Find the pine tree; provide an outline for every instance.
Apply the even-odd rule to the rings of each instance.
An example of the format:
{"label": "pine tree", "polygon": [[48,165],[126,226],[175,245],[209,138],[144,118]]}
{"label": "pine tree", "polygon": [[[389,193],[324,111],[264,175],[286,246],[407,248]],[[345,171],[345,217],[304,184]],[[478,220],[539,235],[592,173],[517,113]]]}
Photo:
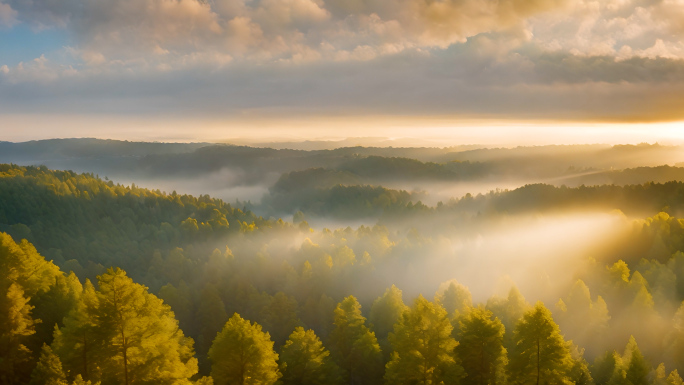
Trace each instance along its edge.
{"label": "pine tree", "polygon": [[105,383],[120,383],[125,385],[146,384],[152,381],[156,384],[171,384],[188,379],[197,372],[197,362],[194,356],[193,341],[183,335],[170,308],[155,296],[147,292],[147,287],[134,283],[122,269],[110,269],[98,278],[99,288],[96,292],[90,283],[86,281],[79,305],[65,320],[65,327],[57,331],[53,345],[72,375],[79,375],[86,381],[101,381]]}
{"label": "pine tree", "polygon": [[626,374],[623,365],[622,357],[618,353],[614,351],[609,351],[596,359],[592,368],[592,374],[596,385],[620,385],[625,383],[625,378]]}
{"label": "pine tree", "polygon": [[26,346],[26,337],[35,333],[35,322],[30,314],[33,306],[29,305],[29,299],[24,296],[24,292],[18,284],[9,282],[0,278],[0,383],[7,384],[24,383],[30,373],[30,369],[27,365],[31,358],[31,352]]}
{"label": "pine tree", "polygon": [[53,348],[60,358],[65,369],[72,377],[79,375],[84,381],[100,378],[101,374],[96,363],[98,361],[95,355],[102,350],[103,339],[96,339],[98,322],[97,315],[99,303],[95,289],[90,280],[86,280],[76,306],[64,319],[64,327],[56,329],[54,335]]}
{"label": "pine tree", "polygon": [[216,385],[270,385],[275,383],[281,376],[277,363],[278,355],[273,350],[273,342],[267,332],[263,332],[260,325],[245,320],[236,313],[228,320],[213,342],[209,351],[209,357],[212,362],[211,375]]}
{"label": "pine tree", "polygon": [[[36,333],[36,325],[42,321],[31,314],[35,307],[30,301],[34,296],[46,293],[55,283],[57,277],[61,274],[55,265],[45,260],[27,240],[23,239],[18,245],[7,233],[0,233],[0,383],[7,384],[24,383],[28,382],[31,372],[31,361],[35,359],[31,347],[31,336]],[[41,345],[36,339],[33,344],[36,351]]]}
{"label": "pine tree", "polygon": [[649,383],[648,377],[652,367],[650,365],[643,356],[633,336],[631,336],[626,348],[623,360],[628,363],[626,369],[626,378],[629,384],[634,385],[648,385]]}
{"label": "pine tree", "polygon": [[668,385],[683,385],[684,383],[677,370],[675,369],[668,376],[666,381]]}
{"label": "pine tree", "polygon": [[506,298],[496,297],[490,298],[487,302],[486,308],[493,312],[494,316],[500,319],[505,328],[504,342],[504,346],[510,353],[515,345],[514,340],[514,330],[516,325],[523,315],[525,311],[532,307],[526,301],[520,292],[514,285],[510,290]]}
{"label": "pine tree", "polygon": [[493,318],[493,313],[478,306],[459,318],[459,344],[456,349],[466,374],[468,383],[481,385],[505,383],[505,367],[507,363],[506,351],[503,345],[504,327],[498,318]]}
{"label": "pine tree", "polygon": [[200,358],[199,361],[200,369],[202,374],[209,373],[211,366],[206,357],[211,345],[212,341],[221,330],[229,318],[224,304],[215,285],[209,284],[203,290],[200,297],[195,318],[199,334],[197,346],[197,353]]}
{"label": "pine tree", "polygon": [[287,295],[282,292],[278,292],[270,299],[270,304],[261,311],[261,316],[264,329],[272,336],[276,349],[283,345],[288,337],[301,323],[298,316],[298,305],[296,300],[292,297]]}
{"label": "pine tree", "polygon": [[389,385],[410,384],[435,385],[440,384],[457,384],[463,376],[463,369],[459,363],[454,350],[458,344],[452,336],[452,327],[445,309],[431,302],[420,296],[414,303],[410,310],[403,313],[402,317],[395,326],[394,333],[390,334],[390,341],[394,349],[391,360],[386,366],[385,383]]}
{"label": "pine tree", "polygon": [[282,381],[284,385],[328,385],[339,384],[342,378],[340,369],[330,358],[330,352],[325,348],[320,340],[312,330],[305,330],[301,327],[297,327],[283,346],[280,355],[280,369],[283,374]]}
{"label": "pine tree", "polygon": [[66,378],[62,366],[62,364],[59,358],[48,345],[43,345],[39,360],[32,373],[30,385],[67,385]]}
{"label": "pine tree", "polygon": [[516,327],[514,333],[515,349],[511,352],[509,367],[510,379],[513,384],[564,384],[570,381],[568,374],[572,366],[572,362],[569,350],[561,334],[558,325],[554,322],[550,312],[541,302],[537,302],[534,308],[526,312]]}
{"label": "pine tree", "polygon": [[107,273],[98,277],[98,318],[97,335],[105,341],[104,346],[108,359],[100,365],[103,369],[103,379],[122,381],[125,385],[143,383],[153,380],[159,384],[166,383],[170,384],[180,379],[189,378],[197,372],[197,361],[194,357],[193,340],[184,336],[169,306],[164,304],[162,300],[147,292],[147,287],[134,283],[122,269],[109,269]]}
{"label": "pine tree", "polygon": [[473,305],[472,304],[472,296],[468,288],[455,280],[451,280],[441,284],[436,292],[434,301],[445,309],[450,317],[454,317],[456,311],[461,312]]}
{"label": "pine tree", "polygon": [[388,337],[390,332],[392,332],[394,325],[401,317],[404,311],[409,309],[404,303],[402,297],[402,291],[393,285],[380,297],[376,299],[373,304],[370,311],[369,320],[375,333],[383,353],[384,361],[389,361],[391,350]]}
{"label": "pine tree", "polygon": [[338,304],[334,312],[334,323],[335,327],[331,333],[330,339],[331,343],[331,352],[336,361],[345,373],[345,382],[352,385],[375,384],[380,381],[382,374],[382,357],[380,348],[374,333],[365,325],[366,318],[361,315],[361,306],[354,296],[349,296]]}

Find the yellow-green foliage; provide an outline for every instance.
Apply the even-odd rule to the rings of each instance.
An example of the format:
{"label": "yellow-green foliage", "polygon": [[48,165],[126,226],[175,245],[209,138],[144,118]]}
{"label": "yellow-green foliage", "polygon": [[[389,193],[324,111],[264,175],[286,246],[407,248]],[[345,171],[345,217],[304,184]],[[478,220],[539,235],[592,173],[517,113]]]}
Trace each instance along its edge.
{"label": "yellow-green foliage", "polygon": [[278,356],[273,349],[273,343],[268,333],[262,332],[261,326],[255,323],[253,324],[242,318],[238,314],[234,314],[224,326],[222,331],[216,337],[209,351],[209,357],[212,362],[211,374],[216,384],[257,385],[272,385],[281,377],[277,362]]}

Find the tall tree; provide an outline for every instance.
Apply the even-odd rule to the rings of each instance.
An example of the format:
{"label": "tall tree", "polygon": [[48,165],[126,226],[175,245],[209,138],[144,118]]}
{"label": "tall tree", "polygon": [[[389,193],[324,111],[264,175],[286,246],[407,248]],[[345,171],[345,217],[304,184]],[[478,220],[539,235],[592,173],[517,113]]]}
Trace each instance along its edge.
{"label": "tall tree", "polygon": [[648,385],[649,381],[648,377],[651,370],[651,365],[646,360],[637,345],[636,341],[632,335],[626,347],[623,359],[627,364],[626,367],[626,379],[630,385]]}
{"label": "tall tree", "polygon": [[195,319],[198,331],[197,351],[199,358],[199,366],[201,374],[209,374],[211,366],[206,357],[212,342],[229,318],[224,303],[221,298],[216,285],[210,284],[205,287],[200,296]]}
{"label": "tall tree", "polygon": [[597,357],[592,368],[592,374],[596,385],[620,385],[625,383],[625,378],[626,374],[623,365],[622,357],[615,351],[613,350],[605,353],[601,356]]}
{"label": "tall tree", "polygon": [[98,322],[97,318],[98,306],[99,301],[95,289],[90,280],[86,281],[76,307],[64,319],[64,326],[55,330],[52,347],[60,358],[66,372],[73,376],[80,375],[85,381],[100,378],[99,368],[96,364],[95,353],[101,350],[101,345],[105,342],[101,339],[96,338]]}
{"label": "tall tree", "polygon": [[30,314],[33,307],[28,304],[29,299],[24,296],[24,292],[18,284],[0,279],[0,294],[0,309],[0,383],[7,384],[24,383],[30,373],[30,369],[27,365],[31,358],[31,352],[26,346],[26,337],[35,333],[35,322]]}
{"label": "tall tree", "polygon": [[601,352],[605,351],[606,347],[601,338],[605,334],[608,329],[608,322],[610,318],[608,311],[607,305],[601,296],[597,297],[596,301],[592,301],[590,291],[586,284],[581,280],[577,280],[564,300],[560,299],[556,306],[557,312],[554,312],[559,325],[564,332],[567,338],[571,339],[580,346],[585,346],[593,355],[597,355]]}
{"label": "tall tree", "polygon": [[394,349],[391,360],[386,366],[385,381],[387,385],[412,384],[432,385],[441,384],[458,384],[464,373],[454,350],[458,344],[452,336],[452,326],[444,308],[427,300],[421,295],[414,303],[410,310],[403,313],[402,317],[395,326],[394,333],[390,335],[390,341]]}
{"label": "tall tree", "polygon": [[[7,233],[0,233],[0,382],[10,384],[28,382],[32,367],[33,353],[30,348],[30,338],[36,331],[36,325],[42,321],[35,318],[32,312],[35,307],[30,301],[35,296],[46,293],[54,285],[57,278],[61,274],[55,265],[45,260],[28,241],[24,240],[17,244]],[[36,350],[41,344],[34,344]]]}
{"label": "tall tree", "polygon": [[510,289],[507,298],[493,297],[487,301],[486,308],[492,311],[495,316],[500,319],[505,328],[504,342],[504,346],[510,353],[515,345],[513,336],[515,327],[518,322],[522,317],[525,311],[531,307],[520,292],[517,287],[514,286]]}
{"label": "tall tree", "polygon": [[288,337],[301,323],[298,316],[298,306],[297,302],[293,297],[289,296],[282,292],[278,292],[270,299],[270,303],[261,312],[261,318],[263,319],[264,329],[268,331],[271,335],[277,348],[283,345]]}
{"label": "tall tree", "polygon": [[[98,290],[93,293],[93,287],[87,282],[78,307],[65,321],[65,327],[57,332],[54,343],[56,350],[64,356],[64,362],[79,375],[87,376],[89,380],[128,385],[153,383],[158,384],[171,384],[188,379],[197,372],[197,361],[194,357],[193,341],[183,335],[168,305],[155,296],[147,292],[147,288],[132,281],[123,270],[110,268],[106,273],[98,277]],[[100,368],[96,372],[90,368]]]}
{"label": "tall tree", "polygon": [[526,312],[515,328],[514,337],[515,347],[510,357],[509,369],[511,380],[514,384],[560,384],[569,383],[570,379],[568,374],[572,366],[572,361],[569,349],[561,334],[558,326],[554,321],[550,312],[541,302],[537,302],[534,308]]}
{"label": "tall tree", "polygon": [[683,385],[684,381],[681,377],[676,369],[675,368],[669,375],[666,380],[667,384],[670,385]]}
{"label": "tall tree", "polygon": [[209,351],[209,357],[212,363],[211,375],[216,385],[270,385],[276,383],[281,376],[277,363],[278,355],[273,349],[273,342],[267,332],[263,332],[261,326],[256,323],[252,324],[235,313],[225,324],[222,331],[217,335]]}
{"label": "tall tree", "polygon": [[330,352],[325,348],[320,340],[312,330],[305,330],[301,327],[297,327],[283,346],[280,355],[280,369],[283,374],[282,381],[284,385],[328,385],[339,384],[342,380],[340,368],[330,359]]}
{"label": "tall tree", "polygon": [[60,359],[52,350],[48,345],[43,345],[39,360],[32,373],[30,385],[66,385],[67,383]]}
{"label": "tall tree", "polygon": [[444,307],[450,317],[453,317],[455,312],[462,312],[468,307],[472,306],[472,296],[468,288],[455,280],[452,280],[441,283],[435,295],[435,302]]}
{"label": "tall tree", "polygon": [[504,327],[498,318],[494,318],[492,312],[481,307],[471,308],[471,310],[459,318],[459,345],[455,348],[466,374],[468,383],[478,385],[501,384],[506,382],[505,369],[507,362],[506,350],[503,346]]}
{"label": "tall tree", "polygon": [[147,288],[132,281],[122,269],[110,269],[106,273],[98,277],[98,310],[97,315],[99,336],[105,341],[104,346],[109,357],[106,365],[102,364],[104,378],[112,379],[116,378],[126,384],[141,384],[153,380],[157,383],[172,383],[180,379],[189,378],[197,372],[197,361],[194,357],[193,340],[183,335],[169,306],[155,296],[147,292]]}
{"label": "tall tree", "polygon": [[382,296],[374,301],[370,311],[369,320],[375,333],[382,351],[385,362],[389,361],[391,350],[388,337],[390,332],[392,332],[394,325],[401,317],[404,311],[409,309],[404,303],[402,297],[402,291],[398,289],[395,285],[391,285]]}
{"label": "tall tree", "polygon": [[345,373],[345,382],[352,385],[374,384],[380,381],[382,374],[382,357],[380,348],[375,335],[365,324],[366,319],[361,314],[361,306],[354,296],[349,296],[338,304],[334,312],[334,323],[335,327],[331,333],[330,339],[331,343],[331,353]]}

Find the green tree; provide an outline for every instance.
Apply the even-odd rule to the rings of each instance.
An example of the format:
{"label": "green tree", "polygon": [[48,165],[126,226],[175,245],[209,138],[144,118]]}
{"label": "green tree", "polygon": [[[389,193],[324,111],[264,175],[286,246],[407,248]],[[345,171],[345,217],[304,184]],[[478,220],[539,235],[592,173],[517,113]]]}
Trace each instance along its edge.
{"label": "green tree", "polygon": [[588,364],[584,357],[584,349],[580,348],[571,341],[567,341],[567,345],[570,351],[571,359],[571,366],[569,372],[568,372],[571,382],[576,385],[593,385],[594,383]]}
{"label": "green tree", "polygon": [[525,311],[531,307],[526,301],[516,286],[514,286],[510,289],[507,298],[493,297],[487,301],[486,308],[493,312],[494,316],[500,319],[505,328],[504,342],[504,346],[510,353],[515,345],[514,338],[514,330],[516,325],[523,315]]}
{"label": "green tree", "polygon": [[[7,384],[22,383],[28,382],[31,372],[31,362],[34,358],[30,346],[30,336],[36,333],[36,325],[40,324],[41,320],[35,319],[32,313],[35,307],[30,301],[35,296],[45,294],[55,283],[57,277],[61,274],[55,265],[45,260],[28,241],[24,240],[18,244],[6,233],[0,233],[0,382]],[[37,343],[36,350],[41,345]]]}
{"label": "green tree", "polygon": [[387,289],[383,295],[374,301],[370,311],[369,319],[378,338],[386,338],[393,329],[394,325],[401,317],[404,311],[409,309],[404,303],[402,297],[402,291],[393,285]]}
{"label": "green tree", "polygon": [[64,319],[64,326],[55,330],[52,347],[60,358],[66,372],[73,376],[79,375],[86,381],[100,377],[99,369],[95,355],[101,348],[103,341],[97,338],[97,328],[98,324],[97,315],[99,302],[95,289],[90,280],[86,280],[83,289],[76,306]]}
{"label": "green tree", "polygon": [[287,295],[282,292],[278,292],[271,298],[268,306],[264,307],[260,314],[263,321],[264,330],[269,332],[273,339],[276,347],[282,346],[290,334],[296,327],[301,325],[298,315],[298,305],[296,300],[292,297]]}
{"label": "green tree", "polygon": [[468,288],[455,280],[451,280],[440,284],[434,299],[436,303],[444,307],[450,317],[453,317],[455,312],[461,312],[473,305],[472,304],[472,296]]}
{"label": "green tree", "polygon": [[334,312],[334,323],[335,327],[331,333],[330,339],[331,343],[331,353],[345,373],[345,382],[354,385],[375,384],[380,381],[382,374],[382,354],[375,335],[365,324],[366,319],[361,314],[361,306],[354,296],[349,296],[338,304]]}
{"label": "green tree", "polygon": [[[75,355],[83,357],[82,365],[74,365],[75,356],[65,356],[70,366],[82,367],[75,372],[89,375],[89,380],[100,380],[106,384],[114,383],[125,384],[171,384],[188,379],[197,372],[197,362],[194,356],[193,341],[183,335],[173,314],[168,306],[155,296],[147,292],[147,288],[132,281],[123,270],[110,268],[106,273],[98,277],[98,290],[92,295],[92,286],[87,283],[84,289],[82,305],[70,316],[71,320],[65,322],[65,333],[58,333],[55,339],[56,348],[62,352],[73,350]],[[92,366],[101,368],[101,375],[88,369]],[[89,344],[91,333],[93,344]]]}
{"label": "green tree", "polygon": [[676,369],[671,372],[667,378],[666,383],[669,385],[680,385],[684,384],[684,381],[680,376],[677,370]]}
{"label": "green tree", "polygon": [[596,301],[592,301],[590,291],[586,284],[581,280],[577,280],[564,300],[559,300],[556,306],[557,312],[554,312],[559,325],[564,332],[567,338],[571,339],[581,346],[586,346],[593,355],[597,355],[601,352],[605,351],[605,347],[602,343],[602,338],[608,330],[608,322],[610,318],[606,304],[602,297],[598,296]]}
{"label": "green tree", "polygon": [[30,338],[34,341],[33,347],[35,342],[51,344],[54,332],[55,326],[62,326],[64,318],[78,305],[80,295],[83,291],[83,287],[78,278],[72,271],[69,275],[57,274],[55,283],[48,291],[38,294],[31,299],[31,304],[36,307],[32,313],[33,317],[42,320],[36,327],[36,334]]}
{"label": "green tree", "polygon": [[66,377],[64,373],[60,359],[52,350],[49,346],[45,344],[42,349],[39,360],[32,373],[30,385],[67,385]]}
{"label": "green tree", "polygon": [[24,292],[18,284],[9,282],[5,280],[0,280],[0,293],[5,293],[0,295],[0,382],[7,384],[23,383],[30,370],[27,365],[31,358],[31,352],[26,346],[26,337],[35,333],[35,322],[30,314],[33,306],[29,305],[29,299],[24,296]]}
{"label": "green tree", "polygon": [[620,385],[625,384],[625,380],[626,374],[623,365],[622,357],[615,351],[613,350],[605,353],[601,356],[597,357],[592,367],[592,375],[596,385]]}
{"label": "green tree", "polygon": [[426,385],[449,384],[458,384],[464,374],[462,368],[454,351],[458,344],[452,336],[452,326],[444,308],[427,300],[421,295],[414,303],[410,310],[403,313],[402,317],[395,326],[394,333],[390,334],[390,341],[394,349],[391,360],[386,366],[385,380],[386,384],[419,384]]}
{"label": "green tree", "polygon": [[280,369],[283,374],[282,381],[284,385],[326,385],[339,384],[342,380],[340,368],[330,359],[330,352],[325,348],[320,340],[312,330],[305,330],[301,327],[297,327],[283,346],[280,355]]}
{"label": "green tree", "polygon": [[236,313],[225,324],[222,331],[215,338],[209,351],[209,357],[212,363],[211,375],[216,385],[268,385],[276,383],[281,376],[277,363],[278,355],[273,349],[273,342],[267,332],[263,332],[260,325],[245,320]]}
{"label": "green tree", "polygon": [[526,312],[515,328],[514,335],[515,347],[510,356],[509,371],[512,384],[562,384],[571,382],[568,374],[572,365],[572,361],[568,347],[561,334],[558,326],[554,321],[550,312],[541,302],[537,302],[534,308]]}
{"label": "green tree", "polygon": [[625,349],[625,353],[622,361],[627,363],[626,370],[626,379],[630,385],[648,385],[649,383],[648,377],[651,370],[651,365],[646,360],[637,345],[636,341],[632,335]]}
{"label": "green tree", "polygon": [[504,327],[498,318],[494,318],[492,312],[481,307],[473,308],[464,315],[459,318],[459,345],[455,348],[468,379],[468,383],[480,385],[505,383],[505,367],[507,363],[506,351],[503,345]]}
{"label": "green tree", "polygon": [[205,287],[200,296],[195,318],[198,329],[197,353],[200,358],[199,360],[200,370],[202,374],[207,374],[210,370],[210,364],[206,358],[212,342],[229,318],[223,302],[215,285],[210,284]]}
{"label": "green tree", "polygon": [[402,297],[402,291],[398,289],[395,285],[391,285],[381,297],[376,299],[373,303],[370,311],[369,320],[375,333],[383,353],[385,362],[389,361],[391,348],[388,337],[390,332],[392,332],[394,325],[401,317],[404,311],[409,309],[404,303]]}

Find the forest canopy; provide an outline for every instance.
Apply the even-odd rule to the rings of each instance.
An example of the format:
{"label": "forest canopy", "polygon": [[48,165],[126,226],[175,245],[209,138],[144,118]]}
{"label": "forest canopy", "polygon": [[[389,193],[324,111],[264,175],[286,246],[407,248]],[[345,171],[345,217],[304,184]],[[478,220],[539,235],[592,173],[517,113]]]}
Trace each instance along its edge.
{"label": "forest canopy", "polygon": [[[208,195],[194,195],[119,183],[91,172],[56,171],[44,166],[0,164],[0,343],[0,382],[10,384],[287,384],[642,384],[681,384],[684,367],[684,200],[684,187],[678,166],[630,162],[629,154],[651,154],[656,160],[672,157],[672,149],[658,146],[502,149],[394,149],[280,150],[225,146],[136,146],[95,143],[122,165],[133,161],[157,169],[164,158],[170,171],[184,158],[186,173],[210,159],[256,165],[276,175],[262,200],[228,202]],[[573,183],[526,183],[518,187],[459,196],[431,203],[429,190],[402,188],[398,181],[454,183],[505,174],[508,167],[522,167],[518,174],[554,176]],[[609,154],[629,168],[607,169],[598,154]],[[527,166],[545,158],[551,159],[545,169]],[[99,158],[98,153],[78,153],[74,159]]]}

